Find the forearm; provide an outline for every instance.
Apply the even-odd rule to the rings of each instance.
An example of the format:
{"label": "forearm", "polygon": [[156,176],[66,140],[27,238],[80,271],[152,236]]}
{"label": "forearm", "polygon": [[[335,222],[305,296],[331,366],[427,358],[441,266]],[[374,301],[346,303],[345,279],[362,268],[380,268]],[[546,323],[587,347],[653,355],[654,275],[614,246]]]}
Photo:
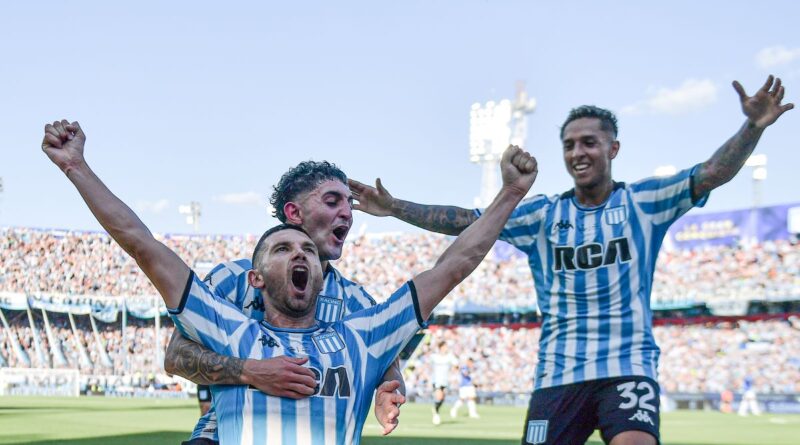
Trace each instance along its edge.
{"label": "forearm", "polygon": [[97,220],[109,234],[136,262],[162,296],[167,306],[173,308],[179,305],[190,271],[187,265],[172,251],[154,238],[146,226],[130,208],[110,191],[86,164],[83,162],[78,165],[64,169],[64,172],[76,188]]}
{"label": "forearm", "polygon": [[728,182],[738,173],[754,150],[764,130],[748,119],[740,129],[713,154],[711,158],[702,164],[695,175],[693,183],[693,196],[697,198]]}
{"label": "forearm", "polygon": [[404,379],[399,365],[399,361],[396,359],[394,362],[386,372],[382,378],[381,383],[389,381],[398,381],[400,384],[398,390],[404,397],[406,394],[406,389]]}
{"label": "forearm", "polygon": [[394,199],[392,203],[391,212],[392,216],[408,223],[424,229],[430,231],[451,235],[458,235],[477,219],[473,211],[453,206],[424,205],[398,199]]}
{"label": "forearm", "polygon": [[442,255],[433,269],[415,278],[415,283],[419,280],[423,281],[422,285],[426,290],[425,294],[420,296],[420,308],[422,317],[427,318],[435,307],[455,286],[466,278],[480,263],[496,241],[512,212],[524,196],[527,191],[508,187],[503,187],[492,203],[475,222],[468,226]]}
{"label": "forearm", "polygon": [[178,375],[198,384],[207,385],[231,385],[246,384],[242,377],[245,360],[233,357],[216,354],[203,346],[185,338],[176,329],[166,351],[164,367],[168,373]]}
{"label": "forearm", "polygon": [[138,217],[127,205],[114,195],[86,164],[84,163],[64,171],[66,175],[76,188],[96,219],[116,242],[133,258],[137,258],[138,248],[145,242],[153,239],[152,234]]}

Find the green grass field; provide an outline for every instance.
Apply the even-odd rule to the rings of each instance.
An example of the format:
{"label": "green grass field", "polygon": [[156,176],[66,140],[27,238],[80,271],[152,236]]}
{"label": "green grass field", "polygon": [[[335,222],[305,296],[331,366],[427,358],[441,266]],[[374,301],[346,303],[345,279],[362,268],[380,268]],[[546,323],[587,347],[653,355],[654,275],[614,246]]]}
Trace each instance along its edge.
{"label": "green grass field", "polygon": [[[198,410],[195,401],[155,400],[136,399],[1,397],[0,402],[0,444],[132,445],[137,444],[178,444],[187,437],[197,418]],[[389,437],[379,437],[378,427],[372,418],[365,429],[364,443],[370,445],[456,445],[505,445],[518,444],[525,410],[515,408],[480,406],[481,419],[475,420],[462,417],[454,420],[446,416],[450,406],[443,407],[443,424],[436,426],[431,425],[429,405],[411,405],[403,407],[400,427]],[[710,412],[682,412],[666,413],[662,418],[663,444],[682,445],[785,445],[800,445],[800,416],[782,415],[765,415],[758,417],[741,417]],[[589,444],[603,443],[595,437]]]}

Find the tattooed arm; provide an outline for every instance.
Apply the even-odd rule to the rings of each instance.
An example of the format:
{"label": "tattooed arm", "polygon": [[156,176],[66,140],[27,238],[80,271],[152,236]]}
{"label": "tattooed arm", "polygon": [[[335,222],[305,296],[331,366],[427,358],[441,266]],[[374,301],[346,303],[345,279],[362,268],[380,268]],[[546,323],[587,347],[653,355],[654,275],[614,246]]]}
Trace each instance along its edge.
{"label": "tattooed arm", "polygon": [[308,359],[287,357],[284,356],[261,360],[241,359],[217,354],[201,345],[185,338],[176,329],[167,349],[164,365],[167,372],[178,375],[196,383],[206,385],[250,385],[265,393],[275,396],[299,399],[313,394],[316,384],[315,377],[309,369],[302,366]]}
{"label": "tattooed arm", "polygon": [[391,216],[426,230],[451,235],[458,235],[478,218],[473,211],[453,206],[424,205],[394,198],[382,185],[381,180],[377,179],[375,188],[354,180],[348,180],[353,196],[358,201],[353,208],[375,216]]}
{"label": "tattooed arm", "polygon": [[784,89],[780,79],[775,79],[770,75],[764,85],[752,96],[747,96],[744,89],[737,81],[733,81],[733,86],[739,96],[743,111],[747,119],[739,131],[717,150],[708,161],[704,162],[694,174],[692,193],[694,200],[705,195],[715,188],[729,181],[737,174],[753,151],[765,128],[772,124],[785,112],[793,108],[793,104],[780,105],[784,95]]}

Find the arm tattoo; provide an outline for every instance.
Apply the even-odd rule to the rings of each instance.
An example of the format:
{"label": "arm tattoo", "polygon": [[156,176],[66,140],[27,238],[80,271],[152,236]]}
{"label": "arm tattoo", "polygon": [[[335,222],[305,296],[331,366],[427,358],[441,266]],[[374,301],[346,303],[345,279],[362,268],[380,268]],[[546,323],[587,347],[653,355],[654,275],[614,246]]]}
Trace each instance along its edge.
{"label": "arm tattoo", "polygon": [[394,216],[406,222],[426,230],[451,235],[457,235],[477,219],[474,213],[470,210],[465,209],[453,206],[445,206],[425,205],[413,203],[408,201],[396,200],[393,210]]}
{"label": "arm tattoo", "polygon": [[737,174],[753,151],[759,140],[764,130],[755,126],[747,121],[735,135],[728,140],[714,153],[710,159],[701,165],[694,175],[692,194],[694,199],[701,197],[718,187],[728,182]]}
{"label": "arm tattoo", "polygon": [[165,367],[168,367],[171,372],[198,384],[208,385],[225,384],[241,384],[241,376],[244,364],[244,360],[238,358],[216,354],[208,349],[194,342],[183,337],[180,333],[176,331],[167,351]]}

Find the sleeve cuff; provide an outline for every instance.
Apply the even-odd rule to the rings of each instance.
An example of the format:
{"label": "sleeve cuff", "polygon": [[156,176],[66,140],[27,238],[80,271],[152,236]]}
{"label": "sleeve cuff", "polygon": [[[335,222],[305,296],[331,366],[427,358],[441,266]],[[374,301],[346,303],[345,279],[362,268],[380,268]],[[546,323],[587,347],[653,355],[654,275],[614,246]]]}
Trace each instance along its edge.
{"label": "sleeve cuff", "polygon": [[191,270],[186,284],[179,304],[177,308],[173,309],[167,308],[169,314],[173,315],[177,315],[183,312],[187,301],[189,293],[193,283],[195,276],[195,272]]}

